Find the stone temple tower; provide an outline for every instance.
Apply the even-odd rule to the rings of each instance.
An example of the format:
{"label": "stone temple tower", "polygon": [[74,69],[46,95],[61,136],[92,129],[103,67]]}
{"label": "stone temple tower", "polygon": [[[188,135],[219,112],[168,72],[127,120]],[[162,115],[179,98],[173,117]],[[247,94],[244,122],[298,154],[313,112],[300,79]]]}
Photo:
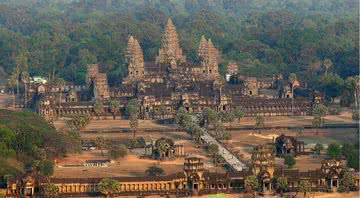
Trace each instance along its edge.
{"label": "stone temple tower", "polygon": [[161,47],[159,50],[159,54],[156,58],[156,63],[164,65],[164,64],[171,65],[171,68],[175,69],[179,63],[185,63],[186,61],[186,56],[184,56],[182,50],[179,46],[179,44],[178,35],[175,27],[171,19],[168,19],[167,25],[166,25],[164,34],[163,34],[161,42]]}
{"label": "stone temple tower", "polygon": [[88,64],[87,66],[87,70],[86,81],[89,88],[90,88],[94,98],[97,99],[101,99],[108,98],[110,97],[109,93],[109,89],[107,80],[107,76],[106,73],[100,73],[99,70],[99,65],[97,64]]}
{"label": "stone temple tower", "polygon": [[215,77],[218,76],[218,66],[220,57],[220,53],[219,52],[214,46],[210,38],[208,40],[203,36],[202,36],[200,42],[198,50],[198,56],[201,61],[201,63],[203,67],[203,73],[204,73],[211,77]]}
{"label": "stone temple tower", "polygon": [[132,36],[130,36],[128,41],[127,48],[125,53],[125,57],[126,61],[128,64],[128,73],[129,71],[128,79],[131,80],[139,80],[145,75],[144,64],[143,52],[139,43],[137,39]]}

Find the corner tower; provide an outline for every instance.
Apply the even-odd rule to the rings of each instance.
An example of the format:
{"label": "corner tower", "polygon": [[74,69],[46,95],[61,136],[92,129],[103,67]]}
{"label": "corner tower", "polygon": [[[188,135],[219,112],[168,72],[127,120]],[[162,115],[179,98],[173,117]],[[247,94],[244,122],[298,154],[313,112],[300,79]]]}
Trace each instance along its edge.
{"label": "corner tower", "polygon": [[128,71],[129,73],[128,78],[130,80],[139,80],[145,75],[144,64],[143,52],[139,43],[137,39],[132,36],[130,36],[128,41],[127,48],[125,54],[125,59],[128,64]]}
{"label": "corner tower", "polygon": [[156,63],[159,64],[166,64],[171,65],[172,68],[175,69],[179,63],[185,63],[186,61],[186,56],[184,56],[182,50],[179,45],[178,35],[175,27],[171,19],[168,19],[167,25],[166,25],[164,33],[162,36],[161,44],[161,48],[159,50],[159,54],[156,58]]}

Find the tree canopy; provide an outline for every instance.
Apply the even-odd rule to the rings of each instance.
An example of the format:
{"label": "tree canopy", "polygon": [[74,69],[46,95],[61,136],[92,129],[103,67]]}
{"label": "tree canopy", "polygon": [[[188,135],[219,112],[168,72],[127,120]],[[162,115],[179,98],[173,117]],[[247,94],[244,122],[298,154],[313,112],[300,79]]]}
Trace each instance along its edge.
{"label": "tree canopy", "polygon": [[[85,84],[86,72],[86,64],[100,63],[102,71],[106,72],[111,86],[118,85],[127,74],[124,53],[129,33],[137,37],[143,49],[145,60],[154,60],[160,46],[161,34],[168,18],[172,17],[178,31],[181,45],[190,62],[198,62],[196,53],[201,35],[211,38],[215,45],[222,53],[223,60],[219,71],[225,72],[224,65],[230,61],[236,61],[242,74],[258,77],[270,77],[276,73],[296,73],[299,79],[307,79],[309,87],[318,87],[320,77],[326,72],[326,81],[331,84],[340,82],[338,78],[333,78],[333,72],[343,79],[359,74],[359,67],[358,9],[359,3],[355,0],[340,1],[334,0],[304,0],[296,2],[289,0],[276,0],[266,1],[260,0],[246,1],[226,0],[222,1],[204,0],[148,0],[134,1],[127,0],[91,1],[44,1],[14,0],[0,2],[0,65],[7,74],[15,73],[18,77],[24,70],[31,75],[40,75],[52,78],[59,77],[77,84]],[[328,89],[325,83],[323,88],[331,96],[337,95],[337,90]]]}

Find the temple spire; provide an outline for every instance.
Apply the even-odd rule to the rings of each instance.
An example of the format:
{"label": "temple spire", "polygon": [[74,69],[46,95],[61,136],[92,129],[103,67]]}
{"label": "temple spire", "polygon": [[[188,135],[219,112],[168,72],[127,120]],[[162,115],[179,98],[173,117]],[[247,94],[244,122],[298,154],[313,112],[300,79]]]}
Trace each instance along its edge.
{"label": "temple spire", "polygon": [[132,36],[130,36],[128,41],[128,45],[125,53],[125,57],[128,64],[128,69],[129,73],[128,77],[131,79],[139,79],[145,75],[144,64],[143,52],[141,47],[137,39]]}
{"label": "temple spire", "polygon": [[182,55],[182,50],[179,45],[178,35],[175,27],[171,19],[169,18],[163,34],[162,37],[161,43],[161,47],[159,51],[159,54],[156,58],[156,62],[160,64],[171,64],[171,65],[176,67],[177,64],[186,62],[186,57]]}
{"label": "temple spire", "polygon": [[201,36],[199,47],[198,50],[198,57],[202,57],[205,56],[207,48],[207,41],[204,35]]}
{"label": "temple spire", "polygon": [[215,48],[213,43],[211,39],[206,40],[205,36],[202,36],[200,40],[198,51],[198,56],[201,61],[202,64],[204,69],[203,68],[204,73],[206,73],[211,76],[217,76],[218,74],[219,55],[219,51]]}

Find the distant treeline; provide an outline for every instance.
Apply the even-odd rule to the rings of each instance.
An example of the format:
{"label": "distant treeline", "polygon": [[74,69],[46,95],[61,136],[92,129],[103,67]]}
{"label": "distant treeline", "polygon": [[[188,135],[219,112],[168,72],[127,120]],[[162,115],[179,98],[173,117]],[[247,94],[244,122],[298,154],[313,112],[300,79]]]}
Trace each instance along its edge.
{"label": "distant treeline", "polygon": [[230,61],[236,61],[242,74],[259,77],[268,77],[276,73],[296,73],[299,79],[307,80],[309,87],[319,85],[319,76],[324,74],[324,59],[330,59],[331,65],[327,72],[338,74],[342,79],[359,74],[359,41],[358,0],[305,0],[301,1],[285,0],[138,0],[78,0],[74,1],[58,0],[9,0],[0,2],[0,65],[7,73],[27,71],[32,75],[58,77],[80,84],[85,83],[86,63],[100,63],[103,71],[108,73],[110,86],[118,85],[127,74],[124,58],[124,51],[129,33],[137,37],[143,49],[145,60],[154,60],[160,46],[161,34],[168,17],[172,18],[177,28],[181,45],[190,62],[198,62],[196,51],[202,34],[212,39],[216,47],[221,50],[223,59],[219,70],[224,73],[224,66]]}

